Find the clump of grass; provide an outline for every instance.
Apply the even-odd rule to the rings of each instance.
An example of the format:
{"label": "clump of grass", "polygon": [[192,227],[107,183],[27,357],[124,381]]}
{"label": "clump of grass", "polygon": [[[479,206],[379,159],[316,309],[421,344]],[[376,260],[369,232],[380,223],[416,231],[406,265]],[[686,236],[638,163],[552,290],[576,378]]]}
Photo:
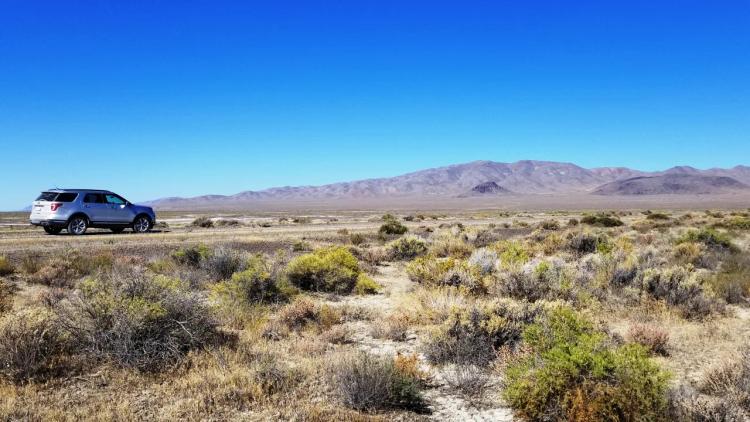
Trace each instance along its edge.
{"label": "clump of grass", "polygon": [[366,238],[363,234],[359,233],[351,233],[349,237],[350,242],[354,245],[357,246],[361,245],[366,242]]}
{"label": "clump of grass", "polygon": [[94,274],[101,271],[107,271],[112,267],[114,260],[113,256],[109,253],[102,253],[87,255],[75,250],[67,253],[65,257],[60,256],[52,258],[48,261],[37,271],[29,276],[29,281],[54,287],[70,287],[73,281],[77,280],[85,276]]}
{"label": "clump of grass", "polygon": [[470,266],[466,261],[449,258],[442,259],[431,255],[427,255],[417,258],[409,263],[405,269],[411,280],[425,285],[434,287],[441,286],[448,286],[457,287],[469,293],[481,293],[486,289],[478,269]]}
{"label": "clump of grass", "polygon": [[191,226],[203,228],[210,228],[214,227],[214,221],[210,218],[206,216],[202,216],[193,220],[191,224]]}
{"label": "clump of grass", "polygon": [[357,260],[347,248],[336,246],[319,249],[311,253],[297,257],[290,262],[287,267],[288,278],[293,284],[305,290],[323,291],[327,292],[348,293],[355,287],[361,271]]}
{"label": "clump of grass", "polygon": [[329,383],[342,403],[348,407],[358,410],[367,411],[395,409],[423,410],[424,404],[421,395],[422,385],[421,381],[395,364],[394,359],[383,357],[379,357],[361,352],[354,352],[344,354],[334,359],[327,369],[327,375]]}
{"label": "clump of grass", "polygon": [[634,420],[665,420],[669,375],[648,358],[646,350],[640,345],[630,344],[622,346],[612,345],[604,334],[596,330],[591,323],[568,308],[559,307],[550,311],[546,318],[526,328],[523,334],[524,342],[529,351],[512,360],[505,372],[506,379],[503,394],[508,403],[516,410],[517,415],[526,420],[621,420],[621,415],[626,415]]}
{"label": "clump of grass", "polygon": [[219,280],[228,279],[236,272],[240,271],[244,268],[245,264],[242,256],[234,250],[224,247],[220,247],[207,254],[202,258],[201,266],[211,277],[214,281]]}
{"label": "clump of grass", "polygon": [[392,259],[401,260],[408,260],[424,254],[427,250],[427,243],[422,239],[416,236],[411,235],[407,235],[391,242],[387,246],[388,253]]}
{"label": "clump of grass", "polygon": [[239,220],[235,219],[222,219],[224,218],[216,220],[216,221],[212,223],[217,227],[237,227],[242,226],[242,224]]}
{"label": "clump of grass", "polygon": [[483,274],[489,274],[495,271],[498,261],[498,256],[496,252],[486,248],[480,248],[473,252],[468,260],[468,264],[473,267],[478,269]]}
{"label": "clump of grass", "polygon": [[558,230],[560,229],[560,225],[559,221],[552,219],[548,219],[550,220],[545,220],[540,223],[539,227],[544,230]]}
{"label": "clump of grass", "polygon": [[0,276],[4,276],[9,275],[15,272],[15,268],[8,259],[4,256],[0,256]]}
{"label": "clump of grass", "polygon": [[292,250],[295,252],[305,252],[310,251],[313,249],[310,243],[303,240],[297,240],[292,246]]}
{"label": "clump of grass", "polygon": [[405,341],[407,336],[408,331],[412,322],[412,318],[404,312],[397,312],[386,317],[373,326],[373,329],[371,333],[374,338],[383,338],[395,341]]}

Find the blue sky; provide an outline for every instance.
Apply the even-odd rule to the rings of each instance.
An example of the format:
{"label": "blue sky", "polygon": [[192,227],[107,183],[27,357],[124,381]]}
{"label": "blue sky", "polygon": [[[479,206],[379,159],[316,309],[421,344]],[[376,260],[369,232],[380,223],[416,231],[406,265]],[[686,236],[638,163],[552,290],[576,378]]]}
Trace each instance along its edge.
{"label": "blue sky", "polygon": [[178,1],[48,1],[4,0],[0,5],[0,178],[3,188],[0,209],[17,209],[27,205],[40,190],[53,186],[110,188],[133,200],[212,193],[226,194],[281,185],[315,184],[392,175],[424,168],[481,159],[504,161],[539,159],[573,162],[586,167],[623,165],[651,171],[683,163],[702,168],[750,163],[750,1],[701,1],[344,1],[266,2]]}

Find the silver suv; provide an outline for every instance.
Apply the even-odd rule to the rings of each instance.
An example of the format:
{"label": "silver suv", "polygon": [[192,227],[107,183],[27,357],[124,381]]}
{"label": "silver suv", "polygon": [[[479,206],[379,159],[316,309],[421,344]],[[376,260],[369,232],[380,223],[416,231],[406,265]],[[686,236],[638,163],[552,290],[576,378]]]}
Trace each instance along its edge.
{"label": "silver suv", "polygon": [[30,218],[30,224],[38,226],[42,226],[48,234],[58,234],[65,228],[69,234],[80,235],[85,233],[88,228],[109,228],[115,233],[120,233],[126,228],[130,228],[137,233],[149,232],[157,220],[152,208],[133,204],[113,192],[102,190],[80,189],[51,189],[41,193],[33,203]]}

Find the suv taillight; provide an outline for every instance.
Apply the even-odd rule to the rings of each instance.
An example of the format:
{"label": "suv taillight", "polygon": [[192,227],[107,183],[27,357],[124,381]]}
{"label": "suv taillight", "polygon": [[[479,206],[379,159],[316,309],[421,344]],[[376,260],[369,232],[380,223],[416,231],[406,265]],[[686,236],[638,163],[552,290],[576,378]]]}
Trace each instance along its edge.
{"label": "suv taillight", "polygon": [[63,204],[61,203],[51,203],[50,206],[50,210],[53,212],[57,211]]}

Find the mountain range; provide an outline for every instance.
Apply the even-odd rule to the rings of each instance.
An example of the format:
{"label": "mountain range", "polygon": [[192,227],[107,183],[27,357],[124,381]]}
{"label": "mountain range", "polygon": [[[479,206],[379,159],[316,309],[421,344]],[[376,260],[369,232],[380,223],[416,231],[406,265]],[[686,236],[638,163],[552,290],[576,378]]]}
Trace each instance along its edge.
{"label": "mountain range", "polygon": [[423,170],[392,177],[361,180],[316,186],[278,187],[257,191],[246,191],[231,195],[207,195],[189,198],[171,197],[146,202],[160,209],[184,209],[213,207],[222,208],[241,208],[246,205],[267,202],[279,203],[301,201],[403,199],[431,199],[492,196],[565,195],[639,196],[648,195],[708,195],[750,192],[750,167],[741,165],[729,169],[715,168],[702,170],[687,166],[678,166],[663,171],[649,172],[620,167],[584,168],[571,163],[525,160],[512,163],[478,161]]}

